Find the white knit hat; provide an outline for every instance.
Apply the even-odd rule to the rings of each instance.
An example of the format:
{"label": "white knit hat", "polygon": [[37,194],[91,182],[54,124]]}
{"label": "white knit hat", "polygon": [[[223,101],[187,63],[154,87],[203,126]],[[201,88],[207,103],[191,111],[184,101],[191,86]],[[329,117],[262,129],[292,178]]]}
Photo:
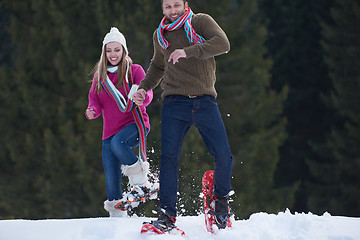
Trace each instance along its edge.
{"label": "white knit hat", "polygon": [[121,44],[124,48],[126,53],[126,55],[128,55],[128,51],[126,43],[126,40],[123,34],[115,27],[111,27],[110,32],[105,35],[103,42],[103,49],[106,44],[110,42],[117,42]]}

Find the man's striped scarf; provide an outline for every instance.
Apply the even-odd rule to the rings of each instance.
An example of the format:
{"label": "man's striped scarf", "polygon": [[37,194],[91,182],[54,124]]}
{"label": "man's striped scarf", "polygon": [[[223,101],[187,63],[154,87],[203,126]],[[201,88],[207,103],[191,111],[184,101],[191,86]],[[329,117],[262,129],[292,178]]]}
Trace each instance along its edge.
{"label": "man's striped scarf", "polygon": [[172,23],[170,24],[166,24],[166,17],[164,16],[159,25],[157,33],[158,37],[158,41],[161,46],[165,49],[169,48],[170,43],[166,40],[164,36],[164,30],[171,31],[181,28],[183,25],[187,36],[187,37],[190,43],[195,44],[201,44],[206,41],[204,38],[196,33],[191,24],[191,22],[193,14],[192,10],[189,7],[188,10],[180,17]]}
{"label": "man's striped scarf", "polygon": [[[145,162],[147,161],[146,154],[146,129],[145,124],[142,113],[139,107],[132,100],[129,96],[130,90],[133,85],[133,80],[131,76],[130,79],[128,75],[130,66],[128,59],[127,64],[126,72],[123,83],[124,90],[125,88],[126,97],[122,95],[118,89],[114,85],[108,76],[106,80],[101,79],[101,83],[106,92],[114,99],[120,111],[124,113],[131,111],[133,115],[138,129],[139,135],[139,155],[141,159]],[[117,72],[118,68],[117,66],[115,67],[108,67],[107,71],[113,73]]]}

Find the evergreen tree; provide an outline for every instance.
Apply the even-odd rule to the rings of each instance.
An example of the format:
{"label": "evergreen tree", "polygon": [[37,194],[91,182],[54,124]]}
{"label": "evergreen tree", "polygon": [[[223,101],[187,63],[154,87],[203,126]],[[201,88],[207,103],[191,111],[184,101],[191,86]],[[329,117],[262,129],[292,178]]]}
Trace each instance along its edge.
{"label": "evergreen tree", "polygon": [[[2,71],[3,68],[12,66],[11,58],[11,54],[13,47],[11,41],[10,35],[7,30],[9,26],[10,22],[10,15],[7,9],[3,6],[4,4],[0,3],[0,82],[3,86],[4,81],[8,76],[5,71]],[[0,193],[5,193],[5,186],[8,184],[9,176],[11,176],[11,171],[13,167],[11,161],[9,161],[9,153],[6,147],[6,142],[0,139]],[[0,123],[0,134],[2,136],[3,140],[7,134],[7,125],[6,118],[11,115],[10,106],[6,103],[7,98],[11,95],[9,86],[5,86],[2,88],[0,88],[0,108],[1,112]],[[5,212],[6,206],[7,205],[5,199],[0,195],[0,212]],[[5,216],[0,215],[0,219]],[[11,85],[11,82],[7,83]],[[10,217],[7,214],[6,217]]]}
{"label": "evergreen tree", "polygon": [[[20,1],[4,1],[4,8],[0,11],[9,13],[0,17],[9,20],[9,31],[1,31],[2,36],[8,34],[15,48],[10,57],[14,59],[14,67],[10,68],[1,62],[1,84],[5,86],[0,89],[0,108],[3,113],[0,119],[1,126],[0,163],[1,168],[0,205],[4,217],[26,218],[79,217],[106,215],[101,203],[106,199],[104,176],[101,157],[101,120],[87,121],[84,115],[91,78],[90,73],[100,55],[103,38],[112,25],[118,27],[127,38],[131,56],[136,63],[138,58],[144,65],[146,52],[152,52],[152,30],[145,24],[154,18],[152,4],[145,1],[94,1],[96,2],[66,0],[62,1],[49,1],[37,0],[24,2]],[[145,16],[148,11],[147,22],[142,22],[140,16]],[[134,37],[147,44],[134,43]],[[141,27],[139,31],[135,31],[137,23]],[[14,199],[19,207],[14,207]],[[143,4],[143,8],[139,8],[139,4]],[[123,186],[126,188],[126,180]]]}
{"label": "evergreen tree", "polygon": [[274,175],[279,159],[279,149],[286,137],[285,128],[286,119],[282,117],[282,105],[287,95],[287,88],[283,88],[277,93],[270,89],[270,71],[272,64],[271,60],[263,57],[266,53],[264,43],[267,38],[267,33],[259,13],[257,1],[230,1],[229,9],[223,20],[224,29],[228,34],[232,47],[228,55],[219,58],[219,76],[218,89],[219,95],[224,97],[219,99],[219,104],[222,110],[227,128],[234,159],[233,179],[232,184],[237,195],[233,202],[238,217],[247,217],[251,214],[258,211],[277,212],[284,209],[293,202],[296,185],[279,188],[274,187]]}
{"label": "evergreen tree", "polygon": [[4,4],[0,4],[0,66],[11,66],[11,53],[13,49],[13,47],[11,41],[10,34],[6,31],[9,26],[10,19],[9,12],[2,5]]}
{"label": "evergreen tree", "polygon": [[[98,205],[99,195],[93,192],[99,192],[101,173],[101,162],[96,154],[90,152],[87,143],[91,143],[95,136],[85,135],[87,131],[84,127],[84,106],[88,84],[86,75],[90,68],[83,60],[91,57],[86,50],[91,44],[82,27],[81,14],[91,14],[86,11],[79,11],[87,5],[85,1],[75,3],[65,2],[29,1],[25,3],[21,2],[7,1],[6,5],[11,14],[10,33],[16,47],[16,53],[14,57],[15,66],[11,69],[3,68],[1,73],[6,76],[1,81],[7,86],[4,90],[6,97],[4,107],[12,110],[3,121],[7,122],[7,134],[4,139],[8,160],[13,164],[6,174],[9,184],[5,187],[3,196],[9,204],[5,207],[9,215],[28,218],[81,216],[91,214],[94,210],[89,210],[90,206]],[[79,51],[80,47],[85,50]],[[77,17],[77,21],[72,20]]]}
{"label": "evergreen tree", "polygon": [[360,5],[358,1],[352,0],[348,0],[344,1],[336,0],[334,6],[331,10],[331,15],[333,20],[333,24],[328,24],[324,22],[322,31],[324,39],[323,44],[325,51],[325,58],[330,70],[330,76],[335,88],[331,97],[332,103],[338,114],[341,120],[338,124],[333,126],[330,139],[328,142],[329,149],[332,149],[329,159],[334,161],[330,161],[323,163],[316,163],[312,162],[311,167],[312,172],[317,182],[313,187],[313,194],[309,199],[309,206],[323,212],[327,211],[335,215],[360,216],[360,205],[358,200],[360,195],[359,185],[360,155],[358,146],[360,145],[360,110],[359,106],[360,98],[359,92],[360,88],[360,71],[358,66],[360,65]]}
{"label": "evergreen tree", "polygon": [[302,184],[296,194],[296,201],[293,207],[293,211],[308,211],[307,200],[308,196],[312,194],[309,188],[314,183],[309,170],[309,162],[323,162],[327,161],[326,153],[330,152],[326,145],[326,139],[335,115],[324,99],[329,96],[332,89],[332,85],[327,74],[328,70],[323,60],[323,50],[320,44],[320,17],[326,18],[332,1],[322,1],[324,0],[310,1],[296,0],[292,1],[278,0],[273,1],[261,0],[262,14],[266,17],[269,37],[266,43],[269,55],[274,61],[271,71],[272,77],[271,86],[279,91],[286,85],[289,89],[288,99],[284,103],[284,116],[288,119],[287,128],[288,136],[285,143],[280,150],[280,161],[276,176],[276,186],[283,186],[293,182]]}

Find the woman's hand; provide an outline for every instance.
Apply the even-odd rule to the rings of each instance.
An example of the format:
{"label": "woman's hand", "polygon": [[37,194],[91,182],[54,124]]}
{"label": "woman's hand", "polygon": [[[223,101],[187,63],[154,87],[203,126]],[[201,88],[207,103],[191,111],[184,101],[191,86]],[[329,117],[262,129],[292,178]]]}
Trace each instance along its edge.
{"label": "woman's hand", "polygon": [[133,101],[139,106],[142,106],[146,96],[146,91],[144,89],[140,89],[134,93],[132,97]]}
{"label": "woman's hand", "polygon": [[93,120],[96,113],[92,108],[87,108],[85,113],[86,113],[87,118],[91,120],[92,118]]}

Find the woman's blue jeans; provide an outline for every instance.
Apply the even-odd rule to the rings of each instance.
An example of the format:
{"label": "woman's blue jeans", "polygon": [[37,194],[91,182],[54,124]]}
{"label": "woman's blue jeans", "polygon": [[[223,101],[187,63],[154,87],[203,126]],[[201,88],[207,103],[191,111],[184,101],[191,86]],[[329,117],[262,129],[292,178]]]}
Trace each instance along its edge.
{"label": "woman's blue jeans", "polygon": [[117,133],[111,137],[107,139],[103,140],[102,147],[102,154],[103,166],[105,174],[106,188],[107,192],[108,200],[117,200],[122,198],[122,193],[121,184],[122,176],[121,165],[131,165],[137,162],[138,158],[132,149],[139,145],[138,133],[138,129],[136,124],[129,124]]}
{"label": "woman's blue jeans", "polygon": [[210,154],[215,158],[214,167],[214,194],[217,196],[225,196],[232,190],[230,182],[233,158],[230,149],[226,132],[222,118],[215,98],[211,96],[205,96],[193,98],[175,95],[171,95],[163,98],[162,119],[161,126],[162,148],[160,170],[160,206],[165,209],[171,216],[176,216],[176,209],[178,185],[178,164],[183,140],[189,129],[193,125],[197,128]]}

